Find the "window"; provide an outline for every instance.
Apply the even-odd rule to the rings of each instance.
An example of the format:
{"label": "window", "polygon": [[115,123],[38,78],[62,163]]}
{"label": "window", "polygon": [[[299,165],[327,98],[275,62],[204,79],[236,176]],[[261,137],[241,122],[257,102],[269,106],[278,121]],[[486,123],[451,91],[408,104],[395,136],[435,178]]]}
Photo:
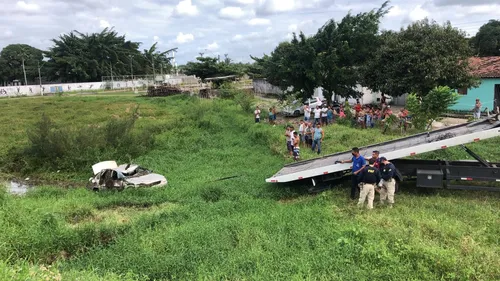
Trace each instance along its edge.
{"label": "window", "polygon": [[466,88],[460,88],[462,89],[458,89],[458,94],[463,95],[467,95],[468,89]]}

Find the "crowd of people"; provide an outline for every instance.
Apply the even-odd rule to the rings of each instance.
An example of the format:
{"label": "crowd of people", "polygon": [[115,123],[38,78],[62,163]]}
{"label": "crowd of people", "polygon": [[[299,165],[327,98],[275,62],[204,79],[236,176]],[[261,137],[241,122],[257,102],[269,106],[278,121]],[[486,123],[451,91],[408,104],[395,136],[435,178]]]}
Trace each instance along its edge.
{"label": "crowd of people", "polygon": [[392,208],[396,189],[396,182],[395,178],[396,174],[396,167],[384,157],[380,157],[380,151],[373,151],[372,156],[368,161],[360,154],[360,149],[356,147],[352,149],[352,158],[338,162],[339,163],[352,163],[352,184],[350,192],[350,198],[355,201],[359,193],[358,206],[363,206],[366,200],[367,202],[367,208],[372,210],[376,190],[380,195],[380,204],[385,205],[387,201],[389,207]]}

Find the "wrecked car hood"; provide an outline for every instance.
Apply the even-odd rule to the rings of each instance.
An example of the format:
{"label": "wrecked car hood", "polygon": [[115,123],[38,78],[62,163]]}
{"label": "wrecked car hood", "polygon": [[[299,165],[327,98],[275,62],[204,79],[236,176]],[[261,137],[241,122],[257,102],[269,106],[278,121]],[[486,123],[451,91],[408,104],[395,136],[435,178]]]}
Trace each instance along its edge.
{"label": "wrecked car hood", "polygon": [[130,187],[144,187],[163,186],[167,184],[167,180],[163,175],[157,174],[136,164],[122,164],[119,167],[115,161],[105,161],[93,165],[92,168],[94,175],[89,181],[91,184],[92,189],[96,190],[107,189],[122,189]]}

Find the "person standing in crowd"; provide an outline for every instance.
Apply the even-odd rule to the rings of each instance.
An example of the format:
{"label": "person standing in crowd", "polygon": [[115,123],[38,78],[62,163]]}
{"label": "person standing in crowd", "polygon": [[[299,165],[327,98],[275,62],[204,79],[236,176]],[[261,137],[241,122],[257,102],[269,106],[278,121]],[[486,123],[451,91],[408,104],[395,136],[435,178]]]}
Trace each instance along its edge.
{"label": "person standing in crowd", "polygon": [[395,188],[396,184],[395,175],[396,171],[396,167],[384,157],[381,157],[380,160],[384,167],[381,170],[381,176],[382,180],[379,186],[381,187],[380,192],[380,201],[382,205],[385,204],[385,201],[388,201],[389,205],[389,208],[392,208],[394,203]]}
{"label": "person standing in crowd", "polygon": [[298,136],[297,132],[294,132],[293,141],[293,156],[295,161],[298,161],[299,159],[300,152],[299,143],[300,143],[299,138],[299,134]]}
{"label": "person standing in crowd", "polygon": [[381,180],[381,176],[379,170],[374,167],[375,160],[370,158],[369,162],[369,166],[362,169],[359,173],[360,191],[360,195],[358,203],[360,207],[364,204],[365,200],[368,200],[367,205],[367,209],[373,209],[373,203],[375,195],[375,187]]}
{"label": "person standing in crowd", "polygon": [[352,163],[352,182],[350,198],[353,200],[357,199],[356,198],[356,192],[359,192],[359,186],[358,175],[361,171],[366,165],[366,161],[364,157],[360,155],[359,148],[355,147],[352,150],[352,159],[348,160],[342,160],[341,163]]}
{"label": "person standing in crowd", "polygon": [[304,108],[304,120],[305,122],[309,122],[310,121],[311,113],[311,109],[309,105],[307,103]]}
{"label": "person standing in crowd", "polygon": [[317,154],[319,155],[321,152],[321,145],[323,141],[324,137],[324,131],[321,127],[321,123],[317,123],[315,128],[314,131],[312,147],[312,150],[314,153],[317,146]]}
{"label": "person standing in crowd", "polygon": [[375,160],[374,167],[380,170],[381,166],[381,159],[379,158],[380,152],[377,150],[376,150],[372,152],[372,158],[370,158]]}
{"label": "person standing in crowd", "polygon": [[314,122],[314,126],[315,128],[317,123],[321,124],[321,119],[320,121],[321,115],[321,107],[319,105],[315,108],[314,113],[314,118],[315,118]]}
{"label": "person standing in crowd", "polygon": [[260,116],[261,112],[259,106],[257,106],[255,111],[254,112],[255,119],[255,123],[259,123],[260,121]]}
{"label": "person standing in crowd", "polygon": [[481,111],[482,105],[480,101],[480,99],[476,99],[476,101],[474,109],[473,108],[474,119],[479,120],[481,117]]}
{"label": "person standing in crowd", "polygon": [[302,144],[304,142],[305,138],[305,130],[306,126],[304,120],[301,120],[300,123],[299,129],[299,133],[300,143]]}
{"label": "person standing in crowd", "polygon": [[288,142],[289,147],[288,148],[290,156],[293,156],[293,143],[295,130],[293,126],[290,126],[290,133],[289,137]]}
{"label": "person standing in crowd", "polygon": [[373,128],[373,117],[371,109],[367,109],[366,115],[365,116],[366,128]]}
{"label": "person standing in crowd", "polygon": [[356,106],[355,104],[354,109],[356,113],[356,115],[360,115],[359,114],[362,110],[362,106],[358,98],[356,101]]}
{"label": "person standing in crowd", "polygon": [[307,147],[312,147],[313,137],[314,128],[312,127],[312,123],[310,122],[308,122],[307,125],[305,132],[305,142]]}
{"label": "person standing in crowd", "polygon": [[334,120],[334,112],[331,106],[328,106],[327,115],[328,124],[333,124]]}
{"label": "person standing in crowd", "polygon": [[323,105],[321,111],[321,122],[322,126],[327,126],[328,120],[328,113],[327,115],[328,110],[326,106],[327,105]]}
{"label": "person standing in crowd", "polygon": [[269,119],[269,124],[274,125],[274,116],[272,112],[272,108],[269,108],[269,113],[268,111]]}
{"label": "person standing in crowd", "polygon": [[285,134],[286,140],[287,151],[288,151],[290,155],[292,155],[291,146],[290,139],[291,141],[291,126],[289,125],[287,125]]}

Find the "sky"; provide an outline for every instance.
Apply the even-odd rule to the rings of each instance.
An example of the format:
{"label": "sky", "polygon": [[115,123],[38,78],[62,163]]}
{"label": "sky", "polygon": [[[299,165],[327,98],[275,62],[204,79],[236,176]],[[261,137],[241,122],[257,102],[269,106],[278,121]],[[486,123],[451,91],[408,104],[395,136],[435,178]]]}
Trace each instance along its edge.
{"label": "sky", "polygon": [[[42,49],[49,49],[52,45],[51,39],[74,30],[84,33],[100,32],[104,27],[113,28],[120,34],[125,34],[128,40],[142,42],[141,49],[147,49],[156,41],[160,50],[166,50],[177,47],[176,61],[179,65],[193,60],[202,53],[206,56],[226,55],[238,62],[251,62],[250,55],[257,56],[268,54],[281,42],[290,39],[293,32],[301,31],[311,36],[327,21],[332,18],[339,21],[349,12],[355,14],[379,8],[385,0],[22,0],[0,0],[2,15],[0,19],[0,49],[10,44],[17,43],[27,44]],[[465,31],[472,37],[480,27],[491,19],[500,19],[500,0],[394,0],[389,3],[392,8],[381,24],[382,29],[391,30],[398,30],[414,21],[426,18],[442,23],[449,21],[456,27]]]}

